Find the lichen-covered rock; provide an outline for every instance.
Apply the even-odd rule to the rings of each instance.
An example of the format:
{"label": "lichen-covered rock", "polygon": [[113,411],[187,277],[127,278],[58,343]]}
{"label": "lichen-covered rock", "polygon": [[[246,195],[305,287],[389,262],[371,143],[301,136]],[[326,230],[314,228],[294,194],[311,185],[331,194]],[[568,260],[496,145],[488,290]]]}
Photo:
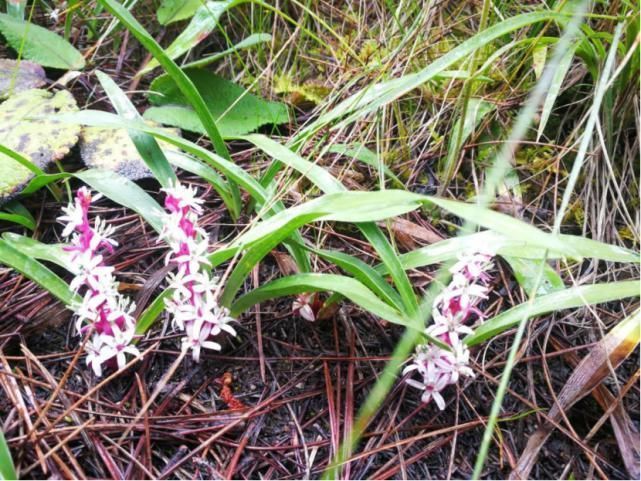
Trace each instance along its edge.
{"label": "lichen-covered rock", "polygon": [[8,59],[0,59],[0,98],[1,98],[27,90],[37,88],[45,84],[46,77],[44,69],[39,64],[24,60],[19,61]]}
{"label": "lichen-covered rock", "polygon": [[[142,159],[129,135],[127,129],[112,129],[96,127],[85,127],[82,131],[80,145],[81,157],[87,167],[113,171],[132,180],[136,180],[147,177],[154,177]],[[178,150],[175,146],[161,141],[159,143],[162,150]],[[164,129],[176,135],[180,132],[176,129]],[[145,123],[156,127],[157,124],[150,122]]]}
{"label": "lichen-covered rock", "polygon": [[[24,156],[41,169],[45,169],[50,163],[63,158],[78,141],[81,126],[64,123],[48,116],[77,111],[78,107],[74,98],[68,91],[60,91],[55,94],[46,90],[32,89],[18,93],[0,104],[0,144]],[[4,202],[19,192],[21,188],[34,176],[33,172],[7,155],[0,153],[0,202]]]}

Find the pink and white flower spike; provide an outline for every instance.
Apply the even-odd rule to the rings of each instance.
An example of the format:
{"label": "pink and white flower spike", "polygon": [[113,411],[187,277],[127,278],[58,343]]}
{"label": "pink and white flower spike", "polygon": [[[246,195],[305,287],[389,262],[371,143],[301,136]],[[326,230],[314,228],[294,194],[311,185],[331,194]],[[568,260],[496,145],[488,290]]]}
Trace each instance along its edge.
{"label": "pink and white flower spike", "polygon": [[482,320],[484,316],[477,306],[482,299],[487,299],[490,290],[489,285],[491,278],[487,271],[493,268],[493,254],[482,252],[466,252],[459,255],[459,260],[449,269],[453,276],[452,281],[435,299],[433,310],[433,323],[425,330],[426,334],[445,343],[451,349],[445,349],[432,343],[422,344],[417,347],[411,363],[404,369],[403,374],[414,373],[420,375],[420,380],[408,378],[407,383],[423,392],[422,402],[427,403],[433,399],[441,411],[445,408],[445,402],[440,392],[448,385],[457,383],[461,376],[473,377],[474,373],[469,365],[469,350],[459,335],[471,334],[472,330],[467,323],[472,313]]}
{"label": "pink and white flower spike", "polygon": [[75,276],[70,285],[74,292],[82,295],[82,301],[71,306],[77,317],[75,325],[78,335],[85,335],[88,331],[92,331],[92,338],[84,345],[88,353],[87,363],[98,377],[102,375],[103,365],[114,358],[119,369],[123,368],[126,363],[126,355],[139,356],[139,351],[132,343],[135,333],[135,321],[131,314],[136,306],[118,292],[117,283],[113,275],[113,267],[105,265],[101,252],[113,253],[113,248],[118,244],[110,237],[115,229],[106,225],[103,219],[96,217],[93,227],[89,221],[88,214],[91,203],[100,198],[100,194],[93,196],[87,187],[81,187],[77,192],[74,202],[63,208],[65,214],[57,219],[66,224],[62,235],[70,239],[70,244],[63,249],[71,253],[71,261],[76,270]]}
{"label": "pink and white flower spike", "polygon": [[166,193],[165,202],[164,227],[159,237],[171,247],[164,263],[176,265],[177,270],[169,276],[169,287],[173,292],[171,299],[166,300],[167,311],[171,314],[174,327],[187,333],[182,342],[183,350],[191,350],[193,359],[199,361],[201,349],[221,350],[221,345],[209,339],[225,331],[235,337],[236,332],[230,323],[234,321],[226,308],[218,305],[216,298],[219,290],[218,279],[209,272],[210,263],[207,257],[208,249],[208,241],[206,233],[198,225],[198,218],[203,212],[202,206],[203,200],[198,198],[195,188],[177,184],[162,190]]}

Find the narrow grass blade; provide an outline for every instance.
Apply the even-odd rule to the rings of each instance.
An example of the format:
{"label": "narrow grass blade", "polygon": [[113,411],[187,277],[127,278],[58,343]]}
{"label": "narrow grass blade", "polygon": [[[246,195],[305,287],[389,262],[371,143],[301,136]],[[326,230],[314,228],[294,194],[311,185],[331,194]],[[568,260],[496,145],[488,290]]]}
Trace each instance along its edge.
{"label": "narrow grass blade", "polygon": [[[155,139],[149,134],[136,130],[129,129],[128,132],[141,157],[144,161],[160,184],[164,187],[168,187],[177,180],[176,176],[165,156]],[[107,75],[97,70],[95,75],[99,78],[100,83],[118,114],[126,118],[136,120],[142,121],[142,118],[135,107],[124,93],[112,79]]]}
{"label": "narrow grass blade", "polygon": [[542,135],[546,126],[551,113],[562,86],[564,80],[572,63],[579,42],[577,42],[565,52],[556,68],[549,88],[546,94],[544,103],[542,109],[536,139],[538,142]]}
{"label": "narrow grass blade", "polygon": [[527,302],[514,307],[486,321],[464,340],[467,345],[472,346],[479,344],[515,326],[524,318],[528,319],[543,314],[564,309],[577,308],[586,305],[590,305],[614,301],[632,297],[639,297],[641,289],[641,281],[635,280],[578,286],[551,293],[537,298],[532,302]]}
{"label": "narrow grass blade", "polygon": [[165,308],[165,299],[169,296],[170,292],[169,290],[165,290],[157,297],[151,303],[142,313],[138,318],[136,324],[136,334],[140,335],[145,334],[160,315],[161,315]]}
{"label": "narrow grass blade", "polygon": [[586,156],[587,150],[591,142],[596,123],[599,118],[600,107],[606,92],[611,73],[616,59],[617,48],[623,31],[624,23],[620,22],[616,27],[608,56],[603,70],[598,81],[588,120],[585,127],[582,131],[581,141],[568,178],[559,209],[556,215],[554,226],[554,232],[560,232],[560,228],[570,201],[571,196],[577,181]]}
{"label": "narrow grass blade", "polygon": [[[378,170],[380,168],[381,164],[375,153],[360,143],[353,144],[333,144],[327,151],[331,153],[335,153],[351,157],[364,163]],[[401,188],[405,188],[404,183],[392,172],[388,166],[383,164],[382,167],[385,174],[388,177],[392,180],[396,187]]]}
{"label": "narrow grass blade", "polygon": [[92,110],[85,110],[80,112],[54,116],[59,121],[98,127],[134,129],[151,134],[157,139],[165,141],[202,160],[221,172],[230,180],[241,185],[256,201],[262,204],[268,202],[269,197],[265,189],[254,178],[233,162],[194,143],[161,129],[133,120],[124,119],[114,114],[102,111]]}
{"label": "narrow grass blade", "polygon": [[32,178],[20,194],[25,195],[31,194],[50,184],[59,180],[65,179],[71,177],[72,174],[64,172],[66,173],[50,174],[43,173],[41,174],[37,174],[33,179]]}
{"label": "narrow grass blade", "polygon": [[229,184],[213,169],[207,165],[194,159],[187,155],[179,152],[167,152],[167,158],[170,163],[186,171],[199,176],[210,183],[224,202],[230,213],[233,219],[237,219],[240,214],[241,206],[234,202],[233,196],[229,188]]}
{"label": "narrow grass blade", "polygon": [[[138,122],[124,120],[116,115],[105,112],[86,110],[81,112],[56,116],[56,120],[100,127],[137,129],[149,133],[158,139],[165,141],[202,160],[221,172],[229,179],[243,187],[256,202],[260,206],[268,205],[262,215],[269,215],[283,210],[284,206],[281,201],[270,202],[270,197],[265,188],[255,179],[235,163],[221,157],[196,144],[157,128]],[[293,239],[295,243],[287,244],[301,271],[307,271],[311,268],[305,250],[298,246],[304,242],[299,233],[295,233]]]}
{"label": "narrow grass blade", "polygon": [[443,181],[441,186],[447,186],[452,178],[457,163],[459,159],[459,155],[462,147],[468,138],[474,131],[484,118],[495,109],[495,105],[482,99],[473,98],[469,100],[465,110],[465,119],[459,118],[454,124],[451,130],[452,134],[449,139],[446,158],[439,168]]}
{"label": "narrow grass blade", "polygon": [[399,256],[389,241],[375,223],[357,223],[357,225],[368,241],[380,256],[381,260],[387,267],[399,293],[403,301],[404,307],[403,311],[410,317],[415,318],[418,311],[418,300],[414,292],[413,287],[400,261]]}
{"label": "narrow grass blade", "polygon": [[306,247],[312,252],[342,269],[347,272],[370,289],[382,299],[389,304],[399,310],[403,310],[404,308],[402,300],[399,295],[385,280],[375,269],[356,257],[350,255],[342,252]]}
{"label": "narrow grass blade", "polygon": [[311,181],[322,191],[326,193],[345,191],[346,189],[342,183],[333,176],[325,169],[305,159],[287,147],[277,142],[262,134],[252,134],[239,137],[248,141],[260,149],[278,162],[281,162],[299,172]]}
{"label": "narrow grass blade", "polygon": [[5,438],[4,433],[0,429],[0,478],[3,480],[17,480],[18,478],[15,470],[13,461],[11,455],[11,453]]}
{"label": "narrow grass blade", "polygon": [[8,212],[0,212],[0,219],[3,220],[19,224],[27,228],[32,231],[36,229],[36,222],[31,214],[22,204],[17,201],[13,200],[4,205],[4,209]]}
{"label": "narrow grass blade", "polygon": [[70,272],[75,273],[77,269],[72,262],[69,253],[63,249],[64,244],[48,244],[29,237],[10,232],[6,232],[1,236],[4,241],[23,254],[34,259],[43,260],[51,262],[64,268]]}
{"label": "narrow grass blade", "polygon": [[39,262],[16,249],[4,240],[0,240],[0,263],[14,269],[35,282],[54,296],[68,305],[74,300],[75,296],[67,284],[59,277],[49,269]]}

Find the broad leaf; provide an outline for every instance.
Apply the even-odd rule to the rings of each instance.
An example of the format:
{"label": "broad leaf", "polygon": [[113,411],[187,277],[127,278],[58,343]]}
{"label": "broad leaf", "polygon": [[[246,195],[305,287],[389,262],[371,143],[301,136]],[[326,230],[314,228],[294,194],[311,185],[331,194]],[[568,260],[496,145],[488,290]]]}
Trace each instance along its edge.
{"label": "broad leaf", "polygon": [[166,25],[170,23],[186,19],[192,17],[197,10],[202,4],[204,0],[163,0],[157,12],[157,16],[158,22],[162,25]]}
{"label": "broad leaf", "polygon": [[[249,133],[266,124],[275,125],[288,122],[289,118],[287,107],[280,103],[267,101],[247,92],[244,88],[207,71],[196,69],[191,69],[184,71],[199,91],[216,121],[221,134],[225,137],[230,137]],[[145,118],[161,123],[204,134],[206,133],[204,127],[195,112],[188,104],[187,100],[170,77],[163,75],[152,82],[150,101],[157,106],[149,109],[144,113]]]}
{"label": "broad leaf", "polygon": [[37,25],[18,20],[6,14],[0,13],[0,32],[5,38],[10,46],[25,58],[46,67],[68,70],[79,70],[85,67],[85,60],[81,53],[63,38],[50,30]]}

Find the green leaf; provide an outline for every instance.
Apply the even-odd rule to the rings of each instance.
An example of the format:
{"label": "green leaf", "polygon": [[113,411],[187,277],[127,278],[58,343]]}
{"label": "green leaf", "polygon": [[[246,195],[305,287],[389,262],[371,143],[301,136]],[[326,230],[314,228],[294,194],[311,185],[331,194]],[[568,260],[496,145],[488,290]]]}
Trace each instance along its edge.
{"label": "green leaf", "polygon": [[532,52],[532,65],[535,76],[537,80],[541,77],[546,61],[548,49],[547,45],[544,42],[540,45],[537,44],[534,48]]}
{"label": "green leaf", "polygon": [[[170,59],[175,59],[188,51],[197,45],[206,38],[215,29],[222,14],[227,10],[247,1],[248,0],[228,0],[224,1],[209,1],[202,3],[193,14],[193,17],[188,25],[184,28],[180,34],[164,51],[166,56]],[[160,65],[158,59],[153,59],[141,70],[140,75],[147,73]]]}
{"label": "green leaf", "polygon": [[76,273],[77,269],[71,259],[70,253],[64,250],[64,244],[47,244],[26,236],[21,235],[9,232],[5,232],[2,236],[4,241],[23,254],[27,256],[35,259],[48,261],[60,266],[72,273]]}
{"label": "green leaf", "polygon": [[[250,142],[277,161],[273,164],[278,166],[280,162],[296,170],[307,178],[321,190],[325,193],[332,193],[346,191],[345,186],[325,169],[305,159],[287,147],[262,134],[251,134],[240,137]],[[272,180],[268,173],[262,180],[264,186]],[[269,170],[273,170],[271,166]]]}
{"label": "green leaf", "polygon": [[366,238],[379,255],[382,261],[387,267],[404,304],[404,312],[413,317],[418,313],[418,301],[413,289],[413,287],[400,261],[399,256],[389,241],[375,223],[358,223],[357,225]]}
{"label": "green leaf", "polygon": [[73,175],[71,173],[63,172],[64,173],[50,174],[42,173],[36,174],[34,178],[32,178],[22,191],[22,194],[25,195],[33,193],[46,186],[58,180],[65,179],[70,177]]}
{"label": "green leaf", "polygon": [[121,128],[134,129],[151,134],[156,138],[176,146],[182,150],[202,160],[221,172],[229,179],[241,185],[258,202],[262,204],[268,202],[269,197],[266,191],[257,180],[236,164],[192,142],[172,134],[165,129],[161,129],[138,121],[125,119],[117,115],[103,111],[89,110],[84,110],[76,113],[57,116],[56,119],[62,122],[115,129]]}
{"label": "green leaf", "polygon": [[541,113],[541,117],[539,123],[536,140],[538,142],[544,130],[554,105],[562,87],[563,83],[571,64],[578,46],[580,42],[577,42],[565,51],[555,71],[549,88],[546,94]]}
{"label": "green leaf", "polygon": [[461,131],[461,118],[457,119],[451,130],[452,134],[449,139],[446,159],[441,165],[439,169],[442,173],[444,183],[448,183],[451,179],[458,161],[461,148],[469,137],[487,115],[495,109],[495,105],[482,99],[474,98],[469,100],[465,113],[464,123]]}
{"label": "green leaf", "polygon": [[157,11],[157,17],[158,21],[161,25],[165,25],[192,17],[197,10],[202,4],[202,0],[164,0]]}
{"label": "green leaf", "polygon": [[338,267],[347,272],[370,289],[383,300],[399,310],[403,310],[403,303],[399,295],[385,280],[375,269],[356,257],[350,255],[342,252],[314,248],[307,246],[310,251],[331,262]]}
{"label": "green leaf", "polygon": [[68,70],[79,70],[85,67],[85,60],[81,53],[68,42],[50,30],[37,25],[18,20],[6,14],[0,13],[0,32],[5,38],[10,46],[25,58],[46,67]]}
{"label": "green leaf", "polygon": [[74,175],[84,182],[113,201],[138,213],[157,233],[161,232],[163,224],[162,219],[163,210],[159,204],[148,194],[136,184],[128,179],[114,172],[94,169],[91,169]]}
{"label": "green leaf", "polygon": [[0,240],[0,263],[4,264],[14,269],[35,282],[67,305],[71,304],[76,297],[67,284],[58,276],[38,261],[24,254],[16,249],[5,240]]}
{"label": "green leaf", "polygon": [[[241,250],[247,250],[227,280],[221,299],[222,305],[228,305],[242,285],[246,276],[256,264],[260,260],[281,241],[301,226],[316,221],[338,221],[354,223],[378,221],[408,212],[424,205],[436,205],[466,219],[494,229],[505,236],[543,248],[554,249],[566,256],[577,256],[572,244],[563,242],[556,236],[545,233],[528,224],[500,213],[459,202],[430,197],[397,190],[387,190],[375,192],[341,192],[325,195],[300,205],[284,210],[261,222],[237,238],[228,246],[219,250],[212,254],[212,263],[216,265],[232,257]],[[363,231],[374,244],[386,264],[395,274],[394,281],[399,289],[406,289],[402,295],[406,311],[410,317],[416,310],[410,297],[411,284],[403,285],[401,274],[406,277],[402,264],[391,248],[382,244],[380,231],[373,237],[366,227]]]}
{"label": "green leaf", "polygon": [[[509,256],[502,256],[509,264],[517,281],[526,293],[534,292],[536,286],[536,296],[542,296],[557,291],[565,289],[565,285],[560,277],[557,273],[547,262],[542,259],[535,260]],[[543,267],[543,276],[540,282],[537,282],[539,273]]]}
{"label": "green leaf", "polygon": [[32,89],[14,95],[0,105],[0,177],[0,201],[7,200],[16,194],[36,173],[40,173],[51,163],[64,157],[77,142],[80,130],[79,126],[61,125],[58,121],[44,117],[56,112],[62,113],[77,111],[77,103],[68,91],[60,91],[54,94],[44,90]]}
{"label": "green leaf", "polygon": [[233,242],[234,246],[246,246],[295,219],[304,219],[305,222],[318,221],[362,222],[377,221],[409,212],[423,205],[436,205],[464,219],[491,229],[507,237],[541,247],[546,247],[570,257],[577,256],[575,247],[558,236],[546,233],[529,224],[501,213],[462,202],[421,195],[404,191],[390,189],[384,191],[364,192],[352,191],[327,194],[279,213],[261,222]]}
{"label": "green leaf", "polygon": [[383,319],[396,324],[408,325],[412,323],[398,311],[382,301],[371,291],[361,283],[355,279],[339,275],[306,273],[284,277],[267,283],[240,297],[231,307],[231,316],[237,316],[248,308],[265,300],[294,294],[324,291],[335,292],[340,294],[365,310],[374,314]]}
{"label": "green leaf", "polygon": [[[284,206],[281,201],[269,203],[269,197],[265,189],[250,175],[243,169],[234,163],[217,155],[194,143],[172,135],[163,130],[154,128],[139,122],[126,120],[116,115],[100,111],[85,110],[74,114],[61,115],[56,118],[62,122],[89,125],[100,127],[136,129],[149,133],[158,139],[163,140],[179,147],[184,151],[203,160],[226,175],[230,179],[244,187],[256,202],[260,205],[270,204],[263,216],[283,210]],[[299,232],[295,233],[293,239],[298,243],[286,244],[296,261],[299,268],[303,271],[309,270],[309,263],[305,250],[298,246],[304,242]]]}
{"label": "green leaf", "polygon": [[20,203],[14,200],[7,203],[4,207],[7,212],[0,212],[0,219],[3,220],[19,224],[33,231],[36,226],[36,221],[28,210]]}
{"label": "green leaf", "polygon": [[[94,128],[88,128],[83,131],[83,146],[93,145],[95,149],[81,148],[84,162],[88,165],[93,167],[104,168],[105,158],[119,167],[112,169],[132,180],[145,177],[152,173],[153,175],[163,187],[168,187],[177,181],[176,176],[159,145],[153,136],[137,130],[126,130],[101,129],[97,133]],[[104,90],[118,114],[126,118],[140,120],[142,119],[135,107],[124,93],[112,79],[98,70],[96,74]],[[109,157],[104,150],[109,149],[112,153],[118,146],[112,137],[124,137],[125,133],[128,136],[120,140],[120,151]],[[86,157],[91,151],[93,155],[93,163],[88,163]],[[94,130],[93,143],[88,140],[89,133]],[[96,150],[103,147],[100,154],[96,156]],[[164,148],[171,149],[175,147],[165,144]],[[109,140],[100,137],[112,136]]]}
{"label": "green leaf", "polygon": [[[275,125],[288,122],[289,118],[287,107],[281,103],[267,101],[247,92],[244,88],[217,75],[198,69],[190,69],[185,72],[202,96],[212,114],[215,118],[222,137],[231,137],[249,133],[266,124]],[[188,106],[187,100],[170,77],[164,75],[154,80],[150,87],[150,101],[159,107],[152,107],[144,113],[145,118],[161,123],[204,134],[205,130],[200,120],[192,108]]]}
{"label": "green leaf", "polygon": [[[290,219],[288,224],[283,225],[281,229],[272,230],[260,241],[248,248],[226,280],[225,285],[220,297],[220,304],[226,307],[230,306],[233,300],[243,284],[246,277],[257,264],[262,259],[276,246],[282,242],[292,234],[303,223],[308,219],[304,217],[296,219]],[[224,248],[216,252],[212,256],[212,265],[215,266],[221,262],[228,259],[230,255],[234,254],[236,250]]]}
{"label": "green leaf", "polygon": [[535,298],[532,303],[526,302],[510,309],[486,321],[476,329],[474,333],[468,336],[463,340],[470,346],[477,345],[518,324],[524,317],[529,318],[551,312],[618,300],[630,297],[638,297],[641,289],[641,283],[636,280],[632,281],[613,282],[573,287]]}
{"label": "green leaf", "polygon": [[[455,258],[458,253],[467,250],[480,248],[495,251],[500,255],[536,260],[544,258],[545,249],[532,242],[526,240],[513,238],[490,231],[485,231],[444,240],[409,252],[400,256],[404,269],[411,269],[426,266]],[[578,236],[560,235],[558,239],[572,246],[581,257],[592,258],[614,262],[639,263],[639,254],[629,250]],[[549,251],[547,258],[556,259],[564,257],[561,253]],[[382,274],[386,273],[384,266],[377,266],[376,270]]]}
{"label": "green leaf", "polygon": [[237,219],[240,214],[240,210],[241,206],[236,204],[233,197],[228,184],[216,171],[207,165],[180,152],[170,152],[166,152],[168,161],[172,164],[186,171],[199,176],[210,183],[219,195],[229,210],[233,219]]}
{"label": "green leaf", "polygon": [[18,478],[16,473],[11,455],[11,453],[3,433],[0,429],[0,479],[5,480],[17,480]]}
{"label": "green leaf", "polygon": [[38,64],[24,60],[20,60],[0,59],[0,98],[7,97],[13,94],[27,90],[43,86],[46,82],[46,75],[44,69]]}
{"label": "green leaf", "polygon": [[157,297],[154,300],[143,312],[138,318],[136,325],[136,334],[141,335],[147,332],[156,319],[161,315],[165,308],[165,300],[171,292],[170,290],[165,290]]}

